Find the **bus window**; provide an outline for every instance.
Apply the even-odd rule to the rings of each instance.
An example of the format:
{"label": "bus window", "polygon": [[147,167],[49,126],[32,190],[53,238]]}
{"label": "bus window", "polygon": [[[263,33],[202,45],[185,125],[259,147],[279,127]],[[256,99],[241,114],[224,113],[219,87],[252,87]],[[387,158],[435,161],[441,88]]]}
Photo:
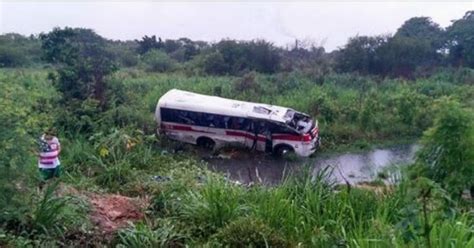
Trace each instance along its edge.
{"label": "bus window", "polygon": [[279,124],[272,123],[270,128],[272,133],[287,134],[295,134],[295,131],[294,131],[289,128],[282,125],[277,125]]}
{"label": "bus window", "polygon": [[227,122],[227,128],[232,129],[238,130],[249,131],[250,129],[250,120],[240,117],[227,117],[229,118]]}
{"label": "bus window", "polygon": [[172,120],[172,115],[170,110],[169,109],[161,108],[160,112],[161,114],[161,120],[166,122],[170,122],[174,120]]}
{"label": "bus window", "polygon": [[177,111],[172,109],[162,108],[161,111],[161,115],[162,121],[169,122],[176,122],[180,123],[179,119],[177,118],[178,116]]}
{"label": "bus window", "polygon": [[239,118],[239,122],[242,124],[240,124],[241,130],[248,131],[250,130],[251,121],[249,119],[243,118]]}
{"label": "bus window", "polygon": [[230,124],[228,125],[230,129],[234,129],[238,130],[241,129],[241,123],[239,122],[239,118],[235,117],[231,117],[228,123]]}
{"label": "bus window", "polygon": [[191,117],[188,111],[186,111],[178,110],[177,112],[178,122],[181,123],[185,124],[192,125],[195,123]]}

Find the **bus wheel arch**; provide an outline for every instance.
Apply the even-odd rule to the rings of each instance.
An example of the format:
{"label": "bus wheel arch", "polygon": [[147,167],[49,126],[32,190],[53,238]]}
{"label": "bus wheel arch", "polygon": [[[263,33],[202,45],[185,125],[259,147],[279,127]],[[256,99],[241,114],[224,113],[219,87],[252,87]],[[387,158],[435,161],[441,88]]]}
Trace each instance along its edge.
{"label": "bus wheel arch", "polygon": [[212,139],[208,137],[204,136],[200,136],[202,137],[197,138],[196,143],[199,147],[202,147],[209,150],[214,150],[214,149],[216,146],[216,142]]}
{"label": "bus wheel arch", "polygon": [[273,152],[275,156],[279,157],[283,157],[287,155],[295,152],[294,148],[290,145],[286,144],[279,144],[273,148]]}

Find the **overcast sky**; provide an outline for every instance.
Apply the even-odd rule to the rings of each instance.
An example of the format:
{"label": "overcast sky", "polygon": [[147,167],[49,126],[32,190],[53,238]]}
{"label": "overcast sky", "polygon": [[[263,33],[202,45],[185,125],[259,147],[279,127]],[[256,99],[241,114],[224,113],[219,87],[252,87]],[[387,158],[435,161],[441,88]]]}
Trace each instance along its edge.
{"label": "overcast sky", "polygon": [[25,1],[16,2],[10,1],[0,2],[0,33],[15,32],[29,35],[48,31],[57,26],[83,27],[93,29],[102,36],[113,39],[139,39],[145,35],[156,35],[163,38],[173,38],[187,37],[194,40],[217,41],[223,38],[248,39],[263,38],[283,46],[297,39],[311,40],[318,45],[323,45],[328,51],[344,45],[349,37],[357,35],[369,35],[393,33],[407,19],[417,16],[428,16],[445,28],[452,20],[461,18],[466,11],[474,9],[474,0],[457,2],[386,2],[358,2],[352,1],[330,2],[292,2],[288,1],[255,3],[231,1],[225,2],[162,2],[141,0],[137,2],[127,1],[101,2]]}

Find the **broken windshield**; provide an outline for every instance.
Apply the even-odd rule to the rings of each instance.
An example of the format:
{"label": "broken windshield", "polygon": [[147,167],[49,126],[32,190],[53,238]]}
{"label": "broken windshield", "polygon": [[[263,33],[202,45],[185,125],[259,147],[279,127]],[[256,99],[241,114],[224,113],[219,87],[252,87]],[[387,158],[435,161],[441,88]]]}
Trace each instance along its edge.
{"label": "broken windshield", "polygon": [[308,133],[312,128],[314,123],[310,116],[307,115],[302,113],[297,112],[293,110],[288,110],[284,117],[284,118],[288,120],[287,123],[288,125],[296,130],[300,133]]}

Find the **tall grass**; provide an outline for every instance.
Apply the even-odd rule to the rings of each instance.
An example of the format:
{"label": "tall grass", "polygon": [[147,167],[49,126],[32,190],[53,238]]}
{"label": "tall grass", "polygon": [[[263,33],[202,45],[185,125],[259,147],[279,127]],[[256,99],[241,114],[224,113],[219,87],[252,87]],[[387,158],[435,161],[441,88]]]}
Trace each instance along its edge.
{"label": "tall grass", "polygon": [[[177,211],[168,212],[165,218],[188,230],[187,243],[192,244],[229,244],[263,245],[272,243],[278,246],[328,247],[340,246],[347,247],[426,247],[426,236],[421,232],[417,231],[416,220],[422,220],[423,216],[417,209],[421,209],[420,202],[409,192],[414,185],[409,181],[403,180],[396,186],[391,186],[380,192],[350,187],[336,187],[326,180],[328,171],[321,170],[315,174],[309,172],[291,176],[281,185],[276,187],[269,187],[257,185],[247,188],[209,176],[203,184],[198,184],[184,193],[183,200],[179,204]],[[473,215],[458,213],[435,223],[430,233],[431,239],[430,247],[459,247],[472,244],[474,237],[472,227]],[[427,216],[433,220],[442,213],[435,209],[431,209]],[[415,215],[407,215],[403,212],[405,208],[410,208]],[[441,202],[432,198],[431,203],[438,206]],[[162,217],[154,215],[159,221]]]}

